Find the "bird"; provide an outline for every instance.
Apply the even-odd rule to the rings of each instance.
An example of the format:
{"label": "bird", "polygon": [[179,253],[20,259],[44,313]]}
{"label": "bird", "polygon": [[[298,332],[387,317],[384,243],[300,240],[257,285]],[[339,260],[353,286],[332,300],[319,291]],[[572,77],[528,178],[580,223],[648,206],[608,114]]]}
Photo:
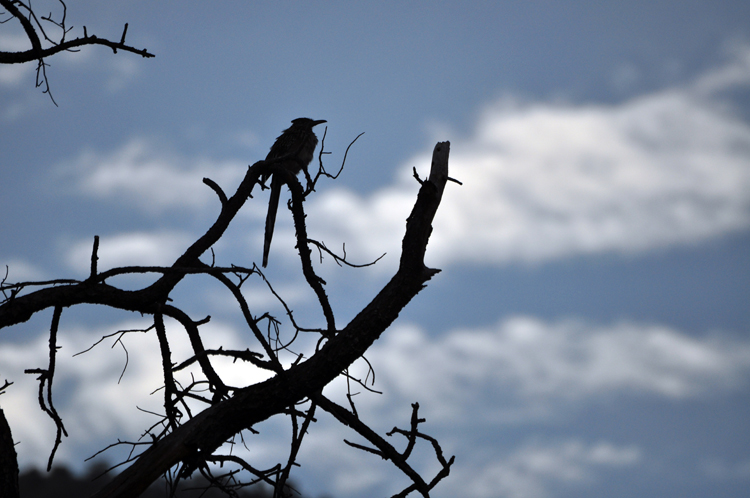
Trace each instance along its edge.
{"label": "bird", "polygon": [[307,118],[292,119],[292,125],[277,138],[266,157],[266,161],[278,160],[272,171],[262,175],[263,183],[271,176],[271,189],[265,227],[263,257],[262,266],[266,268],[280,198],[281,188],[284,181],[282,175],[273,174],[273,171],[283,169],[295,175],[304,169],[305,171],[312,160],[318,140],[313,131],[314,126],[328,122],[324,120],[314,120]]}

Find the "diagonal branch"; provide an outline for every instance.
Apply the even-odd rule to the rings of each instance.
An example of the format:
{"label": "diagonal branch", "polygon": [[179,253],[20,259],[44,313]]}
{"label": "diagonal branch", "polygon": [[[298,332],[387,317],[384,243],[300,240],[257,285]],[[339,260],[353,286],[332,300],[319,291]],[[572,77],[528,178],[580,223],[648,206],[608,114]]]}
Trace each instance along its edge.
{"label": "diagonal branch", "polygon": [[213,225],[175,261],[170,272],[150,267],[144,267],[144,271],[157,271],[164,274],[151,285],[140,290],[128,291],[105,284],[104,278],[122,273],[117,269],[105,272],[82,282],[67,280],[58,285],[38,290],[19,297],[16,292],[0,304],[0,328],[6,327],[27,321],[36,313],[52,306],[68,307],[83,303],[104,305],[117,309],[148,314],[153,314],[158,311],[157,303],[166,302],[170,293],[186,274],[193,272],[208,273],[203,264],[199,262],[199,257],[221,238],[232,221],[249,196],[260,175],[269,168],[261,161],[249,168],[234,195],[223,204],[219,215]]}
{"label": "diagonal branch", "polygon": [[433,158],[433,174],[421,187],[413,210],[407,221],[406,231],[402,244],[403,253],[398,271],[373,300],[336,335],[332,337],[310,358],[263,382],[238,390],[233,397],[209,407],[148,448],[135,462],[94,496],[116,498],[137,496],[162,474],[180,462],[204,460],[234,435],[285,410],[306,398],[312,398],[351,364],[364,354],[397,317],[401,311],[421,290],[429,279],[439,271],[424,267],[424,256],[431,229],[431,222],[437,210],[447,176],[448,142],[437,144]]}
{"label": "diagonal branch", "polygon": [[427,484],[418,473],[406,462],[408,455],[403,455],[368,426],[359,419],[356,415],[345,408],[333,402],[321,394],[313,398],[321,408],[330,413],[340,422],[346,426],[350,427],[378,448],[375,450],[346,441],[349,445],[375,454],[386,460],[391,460],[397,468],[403,472],[414,484],[416,489],[425,497],[429,497],[429,489]]}

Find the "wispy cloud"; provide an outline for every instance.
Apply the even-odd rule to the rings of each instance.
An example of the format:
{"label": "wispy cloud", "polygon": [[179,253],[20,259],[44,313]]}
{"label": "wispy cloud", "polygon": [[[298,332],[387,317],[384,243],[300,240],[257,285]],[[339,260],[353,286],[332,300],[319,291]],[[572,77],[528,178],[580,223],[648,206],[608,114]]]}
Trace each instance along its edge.
{"label": "wispy cloud", "polygon": [[[362,394],[354,398],[362,417],[383,433],[408,420],[408,404],[418,401],[428,422],[423,431],[438,438],[447,454],[461,454],[447,481],[436,489],[436,496],[540,498],[560,495],[559,489],[581,489],[600,485],[610,472],[629,471],[646,458],[637,442],[588,441],[571,435],[562,440],[534,435],[530,428],[586,408],[597,400],[645,396],[678,402],[728,394],[750,382],[750,341],[713,332],[696,337],[662,326],[627,323],[598,325],[577,320],[547,322],[529,317],[515,317],[488,328],[455,330],[439,338],[431,338],[415,327],[396,327],[370,349],[366,357],[375,368],[376,388],[386,393],[382,396]],[[340,452],[329,442],[357,436],[343,428],[330,426],[322,416],[303,451],[303,464],[311,475],[331,475],[320,482],[321,489],[333,489],[340,494],[385,494],[398,492],[401,480],[363,455],[345,448]],[[518,444],[499,443],[491,437],[503,426],[524,435]],[[338,379],[325,393],[344,402],[345,383]],[[721,474],[723,467],[713,461],[705,465],[706,472]],[[363,377],[367,366],[363,364],[349,372]],[[433,461],[424,453],[417,460],[426,467]]]}
{"label": "wispy cloud", "polygon": [[[396,327],[366,355],[376,369],[378,387],[386,396],[360,395],[355,399],[365,419],[382,432],[407,423],[409,402],[419,401],[429,422],[424,431],[439,438],[447,453],[468,452],[462,438],[510,422],[516,427],[541,422],[536,413],[548,418],[561,407],[586,407],[585,401],[617,394],[658,396],[677,401],[725,392],[747,382],[750,369],[750,343],[717,334],[696,338],[663,327],[626,324],[598,326],[575,321],[548,323],[531,318],[514,318],[485,329],[454,331],[434,340],[412,327]],[[153,334],[131,333],[123,341],[129,352],[127,371],[118,384],[127,355],[111,338],[82,357],[70,356],[87,348],[102,335],[125,329],[143,329],[150,320],[130,320],[101,329],[67,324],[60,335],[55,399],[72,435],[63,445],[59,458],[80,466],[80,455],[94,452],[117,438],[135,437],[154,419],[134,407],[160,412],[161,362]],[[563,483],[579,486],[595,482],[603,469],[615,470],[640,464],[643,455],[636,445],[606,442],[584,442],[574,438],[555,442],[528,435],[513,449],[500,450],[489,443],[474,448],[478,462],[458,465],[445,488],[449,497],[451,484],[473,487],[464,496],[498,496],[490,491],[501,488],[509,496],[543,497],[552,486]],[[15,383],[2,398],[15,435],[23,443],[17,448],[24,464],[44,462],[53,437],[53,424],[37,409],[34,379],[21,373],[24,368],[43,367],[47,364],[48,344],[43,333],[36,340],[23,344],[6,344],[0,351],[0,372]],[[304,467],[322,475],[321,488],[346,494],[401,485],[392,481],[390,471],[373,465],[372,457],[341,446],[340,440],[353,434],[321,415],[302,452]],[[251,443],[253,454],[282,459],[288,444],[279,422],[269,421]],[[231,326],[213,321],[204,326],[205,347],[247,348],[247,340]],[[258,369],[215,360],[215,366],[231,384],[241,385],[266,378]],[[175,362],[190,356],[189,341],[174,340],[172,351]],[[339,379],[325,391],[336,399],[347,392],[343,381]],[[184,334],[178,325],[169,323],[169,334]],[[705,471],[719,473],[719,464],[709,462]],[[433,458],[426,454],[416,458],[426,464]]]}
{"label": "wispy cloud", "polygon": [[223,187],[237,185],[245,172],[247,165],[239,162],[218,162],[203,158],[188,158],[167,150],[163,150],[153,141],[135,137],[113,152],[104,154],[90,150],[82,152],[78,157],[65,163],[56,170],[55,181],[64,181],[71,190],[104,200],[128,202],[135,210],[157,213],[167,209],[202,208],[212,203],[218,206],[216,194],[201,181],[205,177],[209,177]]}
{"label": "wispy cloud", "polygon": [[[487,106],[470,136],[452,137],[451,172],[464,186],[449,185],[437,216],[428,254],[430,263],[441,265],[464,261],[499,265],[517,261],[536,262],[582,254],[609,252],[632,253],[670,245],[694,243],[750,227],[750,125],[731,112],[731,102],[723,98],[725,91],[750,85],[750,48],[743,47],[726,64],[688,83],[611,105],[521,102],[509,96]],[[185,158],[144,139],[133,139],[109,155],[87,151],[62,170],[76,190],[105,200],[126,199],[139,210],[158,212],[172,208],[203,209],[215,196],[201,181],[206,175],[224,185],[236,185],[245,169],[244,162]],[[340,188],[328,189],[309,201],[310,234],[336,248],[345,242],[350,253],[366,261],[399,247],[405,220],[414,202],[417,187],[411,175],[412,164],[424,175],[429,170],[430,150],[405,161],[393,184],[365,196]],[[282,224],[276,232],[279,239],[288,238],[291,226]]]}
{"label": "wispy cloud", "polygon": [[[80,50],[61,52],[45,59],[54,69],[48,68],[47,73],[53,91],[61,80],[71,77],[80,77],[81,72],[90,79],[92,75],[102,76],[102,87],[111,93],[115,93],[125,88],[140,75],[142,66],[136,58],[123,54],[116,56],[109,52],[90,47],[85,47]],[[0,110],[0,118],[10,122],[27,116],[34,110],[49,104],[49,97],[42,94],[42,89],[36,87],[36,79],[37,61],[32,61],[21,64],[0,64],[0,91],[5,93],[4,100],[8,101]],[[25,34],[2,33],[0,37],[0,50],[17,52],[31,49],[31,43]],[[61,102],[65,102],[65,96],[55,94]],[[19,24],[18,30],[22,31]]]}
{"label": "wispy cloud", "polygon": [[[559,489],[580,490],[601,484],[604,475],[613,472],[626,472],[643,463],[643,451],[635,444],[619,444],[604,440],[590,441],[574,438],[560,440],[531,436],[516,445],[508,444],[509,448],[493,448],[489,445],[472,446],[468,451],[465,445],[451,470],[450,477],[438,485],[430,494],[439,497],[463,496],[474,498],[542,498],[561,495]],[[360,441],[352,432],[328,423],[327,416],[321,416],[303,445],[301,462],[308,486],[339,495],[354,496],[388,496],[398,492],[408,485],[406,479],[388,466],[378,465],[373,456],[347,447],[338,441],[342,439]],[[417,450],[411,463],[419,468],[435,468],[431,463],[431,456]],[[456,444],[455,437],[445,434],[439,438],[443,449]],[[454,425],[453,430],[460,433],[462,428]]]}
{"label": "wispy cloud", "polygon": [[33,87],[34,83],[33,75],[36,68],[33,64],[27,63],[28,64],[4,65],[0,65],[0,87],[6,87],[15,88],[23,84],[27,84]]}
{"label": "wispy cloud", "polygon": [[[152,322],[147,319],[133,319],[101,328],[76,326],[67,322],[64,314],[59,336],[53,399],[70,435],[64,439],[56,460],[77,467],[83,465],[83,459],[120,438],[126,440],[135,440],[142,435],[142,431],[158,420],[153,414],[163,412],[163,391],[158,390],[163,383],[159,347],[154,333],[136,332],[147,328]],[[46,368],[48,361],[48,337],[41,333],[36,339],[22,344],[6,343],[0,349],[0,371],[5,379],[15,382],[2,396],[3,407],[12,429],[21,465],[44,466],[54,439],[54,423],[40,410],[37,399],[38,386],[35,376],[23,374],[24,368]],[[204,341],[207,348],[245,349],[249,346],[232,327],[213,321],[203,326],[205,334]],[[256,368],[227,361],[215,361],[214,365],[229,384],[240,385],[263,380],[268,376]],[[173,322],[167,319],[168,332],[178,338],[171,345],[172,358],[177,362],[185,360],[191,355],[190,342],[178,337],[186,332]],[[105,340],[94,349],[79,356],[72,356],[89,348],[101,337],[122,330],[134,331],[124,335],[121,343],[116,342],[117,336]],[[178,380],[187,384],[197,372],[189,368],[178,373]],[[111,460],[117,459],[118,451],[104,455]]]}
{"label": "wispy cloud", "polygon": [[[612,105],[520,102],[510,96],[486,107],[470,137],[452,139],[451,174],[465,183],[460,187],[449,184],[437,216],[428,256],[439,264],[461,261],[496,264],[518,261],[535,262],[581,254],[608,252],[637,252],[668,245],[692,243],[750,227],[750,125],[731,112],[731,102],[723,99],[723,90],[746,88],[750,82],[750,48],[744,47],[728,64],[705,74],[692,83],[655,92]],[[407,161],[397,184],[363,198],[346,191],[331,192],[314,203],[311,222],[327,241],[345,241],[355,251],[373,256],[397,246],[415,193],[414,181],[410,178],[411,164],[424,173],[429,169],[429,151]]]}
{"label": "wispy cloud", "polygon": [[5,278],[7,270],[7,283],[13,283],[36,280],[41,280],[45,274],[43,270],[30,262],[22,258],[7,258],[0,257],[0,280]]}
{"label": "wispy cloud", "polygon": [[[7,87],[14,88],[19,86],[22,82],[33,85],[33,74],[36,68],[36,64],[33,62],[24,64],[6,64],[0,65],[0,87]],[[21,34],[2,33],[0,36],[0,50],[10,52],[18,52],[27,50],[31,48],[31,44],[27,37]]]}
{"label": "wispy cloud", "polygon": [[[12,122],[28,114],[31,110],[39,107],[36,97],[40,91],[35,88],[37,63],[33,62],[18,64],[0,64],[0,97],[4,101],[0,109],[0,119],[7,122]],[[0,50],[14,52],[24,51],[30,49],[31,45],[27,37],[22,34],[0,33]]]}
{"label": "wispy cloud", "polygon": [[516,317],[503,320],[493,327],[471,330],[457,330],[438,338],[430,338],[416,327],[399,327],[369,351],[368,358],[376,368],[379,388],[408,400],[421,400],[438,409],[439,419],[454,421],[469,413],[480,414],[497,422],[513,421],[533,415],[546,416],[549,408],[560,404],[616,394],[653,395],[676,400],[710,395],[740,387],[750,381],[750,342],[718,334],[694,337],[667,327],[629,323],[597,325],[578,320],[565,320],[550,323],[529,317]]}
{"label": "wispy cloud", "polygon": [[[587,485],[595,481],[599,471],[605,469],[610,470],[637,465],[641,459],[641,452],[636,446],[618,446],[602,440],[591,445],[575,439],[556,443],[528,442],[503,458],[487,460],[474,466],[461,468],[457,471],[459,475],[446,482],[444,489],[439,489],[441,496],[451,496],[450,492],[477,498],[503,497],[512,498],[542,498],[559,495],[556,491],[562,487],[568,489]],[[463,485],[461,490],[451,487],[459,482]]]}
{"label": "wispy cloud", "polygon": [[[192,241],[188,233],[170,231],[161,231],[153,233],[143,232],[117,234],[109,237],[101,236],[98,252],[100,270],[121,266],[136,265],[140,266],[159,265],[169,265],[186,249]],[[67,251],[66,262],[72,268],[78,271],[85,272],[90,266],[93,243],[93,239],[75,242]]]}

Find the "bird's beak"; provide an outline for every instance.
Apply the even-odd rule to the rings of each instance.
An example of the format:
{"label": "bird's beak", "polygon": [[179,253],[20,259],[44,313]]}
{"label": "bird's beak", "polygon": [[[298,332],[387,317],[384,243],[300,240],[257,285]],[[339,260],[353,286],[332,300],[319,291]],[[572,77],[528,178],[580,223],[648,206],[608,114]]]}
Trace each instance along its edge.
{"label": "bird's beak", "polygon": [[314,127],[320,124],[328,122],[325,120],[315,120],[317,121],[313,121],[312,127]]}

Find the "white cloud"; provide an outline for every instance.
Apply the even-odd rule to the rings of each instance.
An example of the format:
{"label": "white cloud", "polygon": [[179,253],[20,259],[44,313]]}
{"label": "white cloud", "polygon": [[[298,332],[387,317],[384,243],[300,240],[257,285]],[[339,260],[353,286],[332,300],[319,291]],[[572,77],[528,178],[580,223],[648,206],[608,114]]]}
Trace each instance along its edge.
{"label": "white cloud", "polygon": [[[9,87],[13,88],[17,87],[23,82],[33,85],[33,74],[36,69],[36,64],[34,62],[21,64],[6,64],[0,65],[0,87]],[[27,50],[31,48],[31,44],[28,37],[20,34],[16,35],[3,32],[0,36],[0,50],[10,52],[18,52]]]}
{"label": "white cloud", "polygon": [[[750,82],[750,48],[738,49],[731,61],[683,86],[669,88],[612,105],[518,102],[509,96],[484,108],[472,136],[452,138],[451,175],[463,182],[463,186],[449,184],[438,212],[428,252],[428,263],[438,266],[461,261],[495,264],[544,261],[577,255],[607,252],[632,253],[670,245],[694,243],[750,227],[750,126],[731,112],[731,102],[722,99],[724,89],[746,88]],[[76,190],[96,197],[124,199],[144,211],[157,212],[172,208],[202,209],[218,201],[201,180],[206,175],[229,189],[238,183],[247,166],[239,161],[217,162],[207,158],[189,159],[157,148],[153,142],[135,138],[111,154],[84,153],[64,169],[64,177],[73,179]],[[310,235],[337,249],[345,241],[349,255],[359,261],[370,261],[385,252],[397,255],[408,215],[416,198],[417,186],[410,172],[414,164],[423,176],[428,173],[431,151],[426,151],[404,162],[394,184],[363,197],[343,188],[331,188],[312,198],[308,206]],[[279,223],[276,239],[291,240],[291,224]]]}
{"label": "white cloud", "polygon": [[[430,339],[416,329],[396,327],[367,354],[377,370],[377,388],[386,391],[386,396],[363,395],[355,398],[362,417],[380,432],[408,424],[410,402],[419,401],[423,407],[419,414],[429,419],[424,432],[438,437],[447,455],[464,454],[435,496],[455,496],[455,486],[468,487],[462,496],[543,497],[556,485],[587,486],[597,481],[604,470],[616,470],[640,464],[642,456],[638,447],[602,441],[590,443],[574,440],[551,442],[528,435],[507,455],[491,440],[479,445],[470,441],[508,420],[503,410],[523,413],[512,421],[517,427],[540,420],[528,414],[543,402],[554,409],[572,398],[580,408],[582,399],[606,396],[612,393],[649,394],[675,399],[716,394],[746,380],[750,364],[750,344],[717,335],[696,339],[662,327],[625,325],[598,327],[571,321],[550,324],[528,318],[515,318],[488,329],[455,331],[440,339]],[[70,355],[87,348],[101,336],[118,330],[146,328],[150,321],[137,319],[100,329],[66,325],[61,329],[56,378],[56,404],[72,436],[64,441],[59,457],[77,467],[83,454],[88,455],[116,439],[136,438],[154,419],[134,407],[161,412],[161,391],[151,394],[161,383],[161,362],[153,334],[131,333],[124,338],[130,361],[121,383],[116,383],[125,364],[125,354],[112,338],[78,358]],[[376,489],[396,492],[404,480],[386,462],[346,447],[340,439],[359,440],[358,436],[320,412],[302,451],[303,474],[318,474],[317,488],[350,495]],[[14,432],[22,464],[43,465],[54,437],[52,423],[38,410],[33,377],[21,373],[24,368],[45,367],[48,345],[44,333],[28,344],[6,344],[0,350],[0,372],[15,383],[1,399]],[[273,418],[249,444],[251,451],[237,450],[270,465],[288,449],[288,426]],[[205,347],[246,348],[248,339],[231,327],[213,321],[204,326]],[[243,385],[266,378],[255,368],[218,361],[214,364],[230,384]],[[189,355],[189,343],[180,327],[168,323],[173,359],[177,363]],[[425,470],[435,466],[428,444],[416,451],[414,464]],[[341,380],[326,390],[334,399],[346,391]],[[717,473],[718,465],[706,465],[706,471]]]}
{"label": "white cloud", "polygon": [[717,69],[709,72],[698,78],[694,85],[694,89],[704,95],[710,96],[712,93],[721,92],[734,87],[746,87],[750,81],[750,46],[744,42],[730,42],[726,49],[727,53],[731,59],[728,63]]}
{"label": "white cloud", "polygon": [[[157,421],[156,417],[138,409],[159,413],[163,412],[163,391],[157,389],[162,385],[161,356],[154,332],[144,333],[128,333],[122,340],[128,353],[111,337],[92,350],[77,357],[72,355],[87,349],[103,336],[122,330],[146,329],[151,324],[148,319],[122,322],[100,329],[67,325],[64,312],[58,337],[59,350],[57,355],[53,394],[53,400],[71,437],[63,439],[56,461],[78,467],[83,465],[82,459],[118,439],[134,440],[142,435],[143,430]],[[24,344],[5,343],[0,350],[0,379],[15,382],[0,399],[12,430],[21,466],[45,467],[54,439],[54,424],[38,406],[36,376],[22,374],[25,368],[46,368],[48,363],[48,335],[40,334],[35,340]],[[231,327],[213,321],[203,326],[205,348],[245,349],[251,345]],[[227,361],[214,361],[215,368],[229,384],[241,386],[268,378],[254,367]],[[190,344],[183,329],[168,321],[167,326],[173,362],[181,362],[191,355]],[[186,385],[191,381],[191,374],[201,378],[196,369],[189,368],[178,373],[177,378]],[[117,458],[111,454],[106,454],[111,461]]]}
{"label": "white cloud", "polygon": [[[89,46],[78,50],[64,51],[47,58],[48,62],[54,61],[56,67],[68,67],[76,71],[91,69],[102,70],[109,78],[106,84],[107,90],[116,91],[124,87],[140,73],[139,58],[131,54],[114,56],[110,50],[99,47],[94,48]],[[30,80],[25,76],[35,72],[37,64],[35,60],[24,64],[12,64],[0,66],[0,86],[17,87],[21,79]],[[31,43],[19,25],[12,27],[21,33],[17,34],[7,33],[0,34],[0,50],[11,52],[19,52],[31,49]],[[74,38],[84,33],[80,32],[67,38]],[[43,40],[44,47],[51,46]]]}
{"label": "white cloud", "polygon": [[[35,87],[37,63],[33,62],[18,64],[0,64],[0,92],[2,92],[3,105],[0,109],[0,119],[6,122],[12,122],[25,115],[31,110],[40,106],[36,99],[38,91]],[[26,36],[22,34],[0,33],[0,50],[14,52],[24,51],[31,48],[31,44]]]}
{"label": "white cloud", "polygon": [[750,343],[717,334],[696,338],[663,326],[626,323],[603,326],[572,320],[549,323],[529,317],[514,317],[486,329],[454,331],[434,340],[415,327],[398,327],[370,349],[367,356],[375,367],[378,381],[376,387],[410,402],[418,400],[438,411],[435,415],[444,421],[454,421],[471,412],[498,421],[516,421],[520,418],[549,414],[548,408],[558,403],[623,393],[655,395],[671,399],[684,399],[733,389],[747,382],[750,371]]}
{"label": "white cloud", "polygon": [[[117,325],[98,334],[62,328],[57,342],[61,347],[58,353],[53,393],[53,401],[65,424],[70,437],[64,439],[57,456],[57,462],[73,460],[74,465],[80,465],[82,447],[87,456],[97,449],[88,447],[87,443],[96,442],[102,447],[124,433],[137,437],[142,429],[154,422],[154,418],[138,411],[134,405],[159,412],[160,401],[158,396],[148,396],[160,383],[158,347],[142,347],[144,339],[154,340],[153,333],[148,339],[138,334],[131,334],[123,340],[130,352],[128,369],[120,386],[116,383],[125,365],[125,353],[119,348],[109,351],[113,340],[107,341],[93,352],[75,358],[71,356],[89,347],[102,335],[118,331]],[[15,383],[2,397],[3,406],[14,436],[21,465],[45,466],[54,441],[54,423],[41,410],[36,399],[37,385],[36,376],[22,374],[25,368],[46,368],[48,363],[48,336],[42,334],[32,342],[24,344],[4,344],[0,351],[0,367],[4,376]],[[144,328],[144,322],[120,323],[122,329]]]}
{"label": "white cloud", "polygon": [[7,269],[7,283],[14,283],[27,281],[40,280],[44,278],[44,271],[33,264],[25,260],[16,258],[6,259],[0,258],[0,280],[4,279]]}
{"label": "white cloud", "polygon": [[[92,70],[103,73],[104,79],[102,86],[112,93],[116,92],[124,88],[140,74],[141,66],[137,58],[128,56],[129,54],[114,57],[110,51],[85,47],[81,50],[61,52],[44,59],[55,68],[47,71],[53,91],[56,82],[66,77],[61,69],[68,69],[74,73],[92,73]],[[26,115],[33,110],[50,104],[48,96],[41,96],[45,85],[40,88],[35,88],[37,65],[36,60],[20,64],[0,64],[0,89],[7,89],[10,102],[3,106],[0,116],[7,121],[13,121]],[[2,33],[0,37],[0,50],[18,52],[30,49],[31,43],[25,34]],[[22,32],[19,24],[16,29]]]}
{"label": "white cloud", "polygon": [[[725,89],[746,88],[750,82],[750,48],[745,47],[733,60],[717,70],[706,73],[690,85],[665,89],[614,105],[584,104],[520,103],[509,97],[486,107],[471,137],[452,139],[451,176],[463,181],[463,186],[448,185],[436,218],[427,259],[439,265],[459,261],[499,264],[515,261],[536,262],[579,254],[642,251],[667,245],[692,243],[750,227],[750,126],[733,114],[719,94]],[[410,177],[412,164],[424,175],[428,172],[431,151],[426,151],[405,163],[397,184],[363,198],[339,189],[313,201],[311,223],[329,244],[343,240],[357,253],[373,257],[399,246],[405,220],[415,199],[416,186]]]}
{"label": "white cloud", "polygon": [[[148,233],[144,232],[120,234],[100,237],[100,242],[98,250],[98,267],[100,271],[114,267],[134,265],[142,266],[161,265],[169,265],[188,248],[192,240],[188,233],[164,231],[164,232]],[[74,243],[67,251],[66,261],[70,267],[80,272],[86,272],[90,267],[93,242],[93,238]]]}
{"label": "white cloud", "polygon": [[59,168],[55,180],[62,180],[71,183],[74,191],[107,200],[116,199],[131,203],[136,209],[151,213],[158,213],[170,208],[182,209],[186,208],[199,209],[214,205],[218,214],[219,201],[215,193],[201,181],[205,177],[209,177],[227,190],[227,195],[231,195],[246,171],[247,165],[239,162],[216,162],[203,158],[189,159],[168,151],[160,150],[155,142],[137,138],[131,140],[120,148],[109,154],[86,151]]}
{"label": "white cloud", "polygon": [[[459,453],[449,476],[430,493],[437,497],[464,496],[474,498],[541,498],[558,495],[559,488],[578,489],[601,484],[603,474],[608,472],[629,471],[643,462],[642,449],[632,444],[622,445],[603,440],[588,442],[579,439],[547,440],[534,436],[526,437],[517,447],[504,450],[487,445],[458,442],[449,432],[439,436],[441,447],[453,446],[447,456]],[[388,496],[398,492],[408,485],[408,481],[390,463],[344,445],[342,439],[365,444],[363,440],[349,430],[329,423],[327,415],[320,415],[318,423],[314,424],[301,450],[301,469],[304,473],[306,490],[332,493],[338,496]],[[437,471],[431,449],[423,452],[419,442],[410,461],[411,465],[424,472],[423,477],[431,478]],[[388,440],[398,446],[400,442]]]}
{"label": "white cloud", "polygon": [[23,83],[28,84],[33,86],[34,82],[33,75],[36,68],[33,64],[27,63],[26,64],[0,65],[0,86],[10,87],[15,88],[19,86]]}
{"label": "white cloud", "polygon": [[4,33],[0,33],[0,50],[6,52],[18,52],[28,50],[32,48],[29,38],[25,35],[21,29],[18,28],[19,34]]}
{"label": "white cloud", "polygon": [[325,492],[332,493],[336,496],[389,496],[400,491],[405,478],[394,472],[390,462],[385,462],[374,456],[352,448],[343,443],[343,439],[364,444],[366,443],[353,431],[333,421],[331,416],[318,409],[318,422],[313,425],[302,446],[300,462],[305,473],[305,490],[313,495]]}
{"label": "white cloud", "polygon": [[[475,498],[496,497],[519,498],[541,498],[557,495],[555,489],[585,486],[595,481],[597,473],[604,469],[615,469],[637,465],[641,459],[641,451],[635,446],[617,446],[604,440],[593,444],[587,444],[577,440],[569,440],[564,442],[543,444],[538,442],[528,442],[506,457],[479,463],[475,466],[459,468],[446,482],[444,487],[438,488],[437,496],[470,496]],[[460,491],[455,485],[461,484]]]}
{"label": "white cloud", "polygon": [[[750,341],[710,333],[697,338],[666,327],[627,323],[603,326],[572,320],[549,323],[529,317],[515,317],[488,328],[456,330],[438,338],[431,338],[415,327],[396,326],[368,351],[367,357],[374,367],[377,381],[374,387],[386,393],[382,396],[364,394],[354,397],[360,414],[376,431],[385,432],[395,425],[403,428],[409,419],[409,403],[420,402],[420,415],[428,419],[422,430],[438,438],[446,455],[459,455],[449,478],[435,489],[435,496],[538,498],[557,495],[560,487],[578,488],[599,485],[607,472],[625,471],[642,463],[642,451],[636,444],[578,440],[550,441],[528,433],[529,428],[585,408],[588,401],[637,396],[655,396],[675,402],[727,393],[746,384],[750,376]],[[398,492],[404,480],[379,460],[339,445],[342,438],[362,442],[352,431],[331,424],[328,416],[320,416],[302,450],[302,467],[318,488],[343,495],[386,495]],[[517,448],[505,454],[507,445],[490,436],[504,426],[523,436]],[[346,405],[344,380],[338,379],[325,390],[327,395]],[[434,456],[423,448],[413,463],[420,469],[434,468]],[[364,379],[364,362],[351,371]],[[706,470],[718,472],[715,463]]]}

